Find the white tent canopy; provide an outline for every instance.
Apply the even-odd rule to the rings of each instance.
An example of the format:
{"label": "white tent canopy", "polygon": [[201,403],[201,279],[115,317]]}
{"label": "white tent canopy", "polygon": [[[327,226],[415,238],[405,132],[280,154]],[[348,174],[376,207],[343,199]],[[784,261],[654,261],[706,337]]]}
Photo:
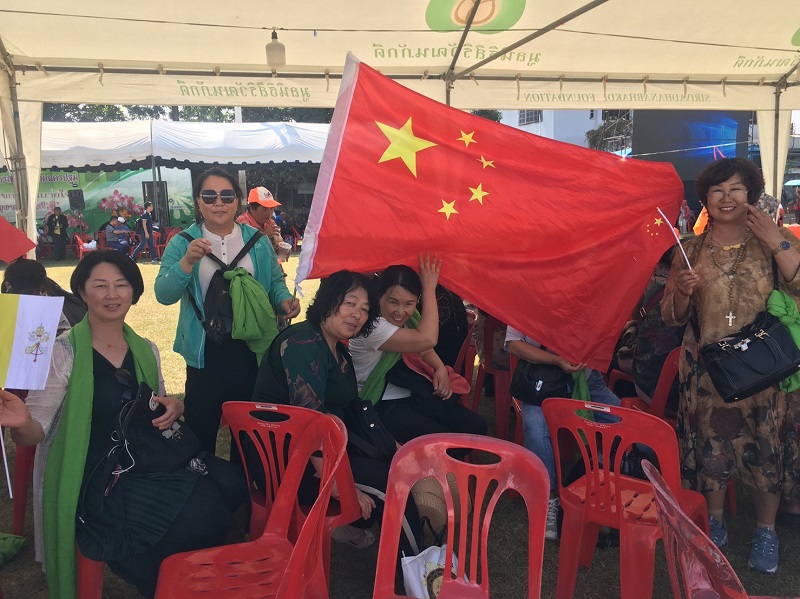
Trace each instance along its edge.
{"label": "white tent canopy", "polygon": [[[800,3],[794,0],[755,3],[750,0],[646,0],[410,0],[392,3],[351,0],[311,0],[291,3],[272,0],[233,0],[223,5],[205,0],[143,0],[130,4],[90,0],[66,4],[52,0],[9,0],[0,7],[0,55],[7,70],[0,70],[0,121],[6,132],[1,149],[20,183],[27,181],[34,199],[38,177],[42,102],[251,106],[333,106],[347,52],[424,95],[464,108],[531,109],[591,108],[758,110],[760,145],[768,192],[774,193],[784,168],[791,109],[800,109],[800,30]],[[265,47],[273,27],[286,48],[286,65],[273,70],[266,64]],[[19,216],[24,222],[27,206],[19,206]]]}
{"label": "white tent canopy", "polygon": [[42,124],[41,164],[43,168],[76,168],[142,161],[152,156],[167,160],[213,163],[250,164],[287,161],[320,162],[329,128],[328,124],[280,123],[207,123],[156,121],[132,121],[107,123],[58,123],[46,122]]}

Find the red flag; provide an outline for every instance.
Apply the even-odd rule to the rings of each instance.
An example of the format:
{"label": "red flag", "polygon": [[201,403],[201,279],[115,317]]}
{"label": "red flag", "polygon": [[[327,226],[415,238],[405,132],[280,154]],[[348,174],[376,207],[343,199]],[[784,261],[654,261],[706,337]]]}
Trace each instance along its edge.
{"label": "red flag", "polygon": [[605,370],[619,334],[662,253],[674,243],[669,224],[657,211],[658,206],[675,221],[684,189],[672,165],[632,160],[536,136],[449,107],[415,93],[349,56],[304,237],[298,279],[322,277],[344,268],[363,272],[376,271],[396,262],[416,266],[419,252],[437,252],[443,259],[442,284],[570,360]]}
{"label": "red flag", "polygon": [[4,218],[0,215],[0,260],[9,263],[17,258],[24,256],[27,252],[36,247],[36,244],[27,237],[25,233],[16,228],[12,225]]}

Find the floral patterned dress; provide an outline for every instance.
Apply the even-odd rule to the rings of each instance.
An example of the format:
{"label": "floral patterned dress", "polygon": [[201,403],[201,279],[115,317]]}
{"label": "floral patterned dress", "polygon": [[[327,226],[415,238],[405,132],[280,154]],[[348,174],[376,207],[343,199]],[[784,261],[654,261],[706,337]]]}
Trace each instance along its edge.
{"label": "floral patterned dress", "polygon": [[[683,351],[679,365],[680,404],[678,418],[678,435],[681,453],[682,477],[693,489],[706,493],[724,488],[730,476],[738,476],[743,483],[766,492],[800,499],[800,464],[797,460],[797,436],[800,429],[800,392],[786,393],[776,386],[735,403],[726,404],[718,394],[705,369],[698,359],[698,343],[692,326],[687,325],[682,344]],[[773,286],[771,255],[754,236],[741,249],[726,251],[715,245],[716,264],[712,258],[709,235],[705,234],[685,243],[684,248],[702,281],[691,297],[689,314],[696,315],[700,333],[699,346],[712,343],[752,322],[758,313],[763,311]],[[686,267],[681,252],[677,252],[662,303],[662,318],[669,327],[689,323],[689,316],[680,322],[674,315],[675,274]],[[779,273],[780,288],[796,299],[800,296],[800,275],[787,283]],[[796,249],[800,249],[800,241],[784,228],[781,233]],[[734,266],[738,250],[744,253],[732,279],[728,276]],[[729,313],[736,317],[729,326]]]}

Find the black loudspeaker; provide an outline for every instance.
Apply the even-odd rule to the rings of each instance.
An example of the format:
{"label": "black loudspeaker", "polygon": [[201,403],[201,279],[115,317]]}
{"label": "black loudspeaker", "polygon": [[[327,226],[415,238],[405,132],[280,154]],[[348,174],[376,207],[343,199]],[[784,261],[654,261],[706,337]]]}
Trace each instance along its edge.
{"label": "black loudspeaker", "polygon": [[82,189],[78,189],[76,190],[68,190],[68,199],[71,210],[85,210],[85,203],[84,194]]}

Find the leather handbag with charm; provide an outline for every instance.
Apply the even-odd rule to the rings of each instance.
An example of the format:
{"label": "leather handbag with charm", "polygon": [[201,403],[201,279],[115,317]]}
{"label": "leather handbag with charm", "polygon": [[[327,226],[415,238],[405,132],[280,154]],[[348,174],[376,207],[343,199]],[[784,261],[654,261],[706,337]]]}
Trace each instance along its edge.
{"label": "leather handbag with charm", "polygon": [[[700,348],[699,354],[713,384],[725,403],[732,403],[750,397],[775,385],[800,369],[800,350],[785,325],[776,316],[764,311],[757,315],[753,322],[733,334]],[[773,258],[773,288],[778,290],[777,264]],[[691,322],[696,338],[700,339],[699,325],[693,315]]]}

